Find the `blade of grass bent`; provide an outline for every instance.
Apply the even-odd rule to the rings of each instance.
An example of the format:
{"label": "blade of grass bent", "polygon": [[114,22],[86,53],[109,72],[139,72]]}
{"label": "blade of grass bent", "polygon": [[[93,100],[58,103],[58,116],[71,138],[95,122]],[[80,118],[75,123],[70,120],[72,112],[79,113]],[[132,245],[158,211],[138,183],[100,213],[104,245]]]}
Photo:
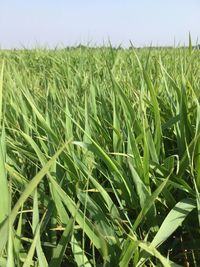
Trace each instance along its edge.
{"label": "blade of grass bent", "polygon": [[46,164],[38,173],[29,183],[24,191],[21,195],[11,212],[8,219],[5,221],[0,229],[0,234],[1,238],[0,243],[0,255],[7,241],[8,235],[7,233],[8,229],[8,222],[10,219],[11,224],[13,223],[15,219],[20,208],[26,200],[32,193],[39,183],[48,172],[51,167],[54,163],[57,158],[62,152],[65,149],[66,145],[70,142],[68,142],[64,144]]}

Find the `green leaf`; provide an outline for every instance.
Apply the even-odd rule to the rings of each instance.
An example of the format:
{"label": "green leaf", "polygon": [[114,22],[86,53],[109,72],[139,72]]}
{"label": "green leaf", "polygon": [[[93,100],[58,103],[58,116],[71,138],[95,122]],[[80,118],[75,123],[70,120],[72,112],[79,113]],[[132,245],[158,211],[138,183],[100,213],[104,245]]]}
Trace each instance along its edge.
{"label": "green leaf", "polygon": [[68,243],[70,242],[73,231],[74,222],[74,218],[72,218],[68,220],[67,226],[66,226],[64,231],[56,247],[53,251],[53,253],[51,261],[49,264],[49,267],[55,267],[53,266],[60,267],[66,250]]}
{"label": "green leaf", "polygon": [[189,199],[184,199],[177,203],[173,209],[169,212],[159,229],[151,244],[156,247],[160,246],[166,239],[170,237],[175,230],[180,226],[190,212],[195,208],[196,208],[196,205],[193,199],[191,199],[187,198]]}
{"label": "green leaf", "polygon": [[24,203],[27,199],[32,193],[39,183],[48,172],[52,165],[53,165],[57,158],[62,152],[65,148],[67,144],[64,144],[55,154],[46,164],[31,181],[27,184],[26,188],[18,200],[11,212],[8,218],[3,224],[0,229],[0,234],[1,238],[0,243],[0,254],[2,251],[7,241],[8,235],[8,222],[14,223],[15,219],[20,208]]}
{"label": "green leaf", "polygon": [[[74,235],[72,236],[71,245],[72,251],[77,265],[78,267],[82,267],[84,266],[88,267],[92,267],[92,266],[89,261],[86,255],[79,244]],[[52,266],[53,267],[56,265]]]}
{"label": "green leaf", "polygon": [[10,211],[10,199],[8,185],[7,175],[5,167],[5,152],[6,154],[5,147],[5,138],[2,132],[0,143],[0,184],[1,192],[0,211],[0,224],[6,219]]}

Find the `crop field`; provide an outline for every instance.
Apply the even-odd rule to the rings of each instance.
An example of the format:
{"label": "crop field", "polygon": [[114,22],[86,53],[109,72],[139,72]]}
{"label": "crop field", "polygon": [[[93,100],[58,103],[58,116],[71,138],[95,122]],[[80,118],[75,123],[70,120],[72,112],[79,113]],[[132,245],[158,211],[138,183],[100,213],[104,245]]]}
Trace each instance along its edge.
{"label": "crop field", "polygon": [[200,68],[200,52],[191,46],[187,48],[147,48],[139,49],[91,48],[85,47],[51,50],[44,49],[0,51],[0,267],[27,267],[31,266],[50,267],[68,266],[89,267],[106,267],[177,266],[200,267]]}

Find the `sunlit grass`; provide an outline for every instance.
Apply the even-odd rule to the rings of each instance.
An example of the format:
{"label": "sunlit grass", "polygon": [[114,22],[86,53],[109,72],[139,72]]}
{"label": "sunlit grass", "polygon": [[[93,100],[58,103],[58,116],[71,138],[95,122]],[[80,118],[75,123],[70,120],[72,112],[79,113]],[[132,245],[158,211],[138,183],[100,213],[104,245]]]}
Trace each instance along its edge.
{"label": "sunlit grass", "polygon": [[128,49],[100,48],[96,49],[80,47],[76,49],[4,51],[0,51],[0,119],[1,125],[0,148],[0,186],[1,190],[0,213],[0,266],[121,266],[184,266],[187,262],[194,266],[199,266],[200,260],[199,254],[200,240],[199,236],[200,210],[200,139],[200,52],[191,48],[157,49]]}

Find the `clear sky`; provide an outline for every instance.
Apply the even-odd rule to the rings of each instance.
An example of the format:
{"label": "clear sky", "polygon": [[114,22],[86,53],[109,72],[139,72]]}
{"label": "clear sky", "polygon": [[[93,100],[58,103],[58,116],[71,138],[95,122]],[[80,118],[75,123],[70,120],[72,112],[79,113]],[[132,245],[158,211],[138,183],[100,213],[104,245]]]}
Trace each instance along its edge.
{"label": "clear sky", "polygon": [[75,45],[81,43],[89,43],[93,45],[100,45],[104,43],[108,43],[108,38],[113,45],[129,45],[129,39],[135,46],[154,45],[174,45],[174,39],[176,44],[187,44],[188,40],[188,34],[190,31],[194,42],[199,38],[200,43],[200,0],[70,0],[0,0],[0,46],[3,48],[11,48],[23,46],[28,47],[39,45],[54,47],[59,44],[66,45]]}

